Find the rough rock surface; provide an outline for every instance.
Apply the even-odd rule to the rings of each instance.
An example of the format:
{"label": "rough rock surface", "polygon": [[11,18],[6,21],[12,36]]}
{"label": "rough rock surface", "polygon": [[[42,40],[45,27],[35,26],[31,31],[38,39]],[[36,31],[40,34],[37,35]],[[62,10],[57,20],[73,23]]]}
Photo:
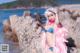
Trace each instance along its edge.
{"label": "rough rock surface", "polygon": [[75,5],[70,6],[68,5],[69,6],[64,6],[59,8],[59,19],[63,26],[67,28],[69,33],[68,34],[70,38],[71,36],[74,40],[77,47],[77,50],[79,50],[75,53],[80,53],[79,51],[80,49],[80,8],[79,10],[80,5],[78,5],[78,7]]}
{"label": "rough rock surface", "polygon": [[[22,51],[21,53],[42,53],[41,45],[40,41],[41,43],[40,34],[39,36],[41,29],[40,27],[37,29],[36,30],[37,22],[36,22],[29,16],[25,16],[27,17],[18,17],[18,19],[15,23],[15,24],[16,25],[12,24],[12,29],[15,29],[19,40],[19,44]],[[16,19],[17,19],[17,18],[16,17]],[[33,21],[34,21],[34,22],[33,23]]]}

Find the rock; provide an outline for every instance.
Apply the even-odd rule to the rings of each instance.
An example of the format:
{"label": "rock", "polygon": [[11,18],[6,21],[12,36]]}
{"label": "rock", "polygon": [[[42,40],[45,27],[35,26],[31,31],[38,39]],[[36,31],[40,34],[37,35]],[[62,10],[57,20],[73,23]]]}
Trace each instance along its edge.
{"label": "rock", "polygon": [[5,36],[4,35],[5,39],[6,39],[15,43],[15,42],[18,43],[18,39],[16,34],[14,30],[11,29],[10,25],[10,21],[9,20],[5,20],[3,24],[5,26],[3,27],[4,29],[3,28],[4,32]]}
{"label": "rock", "polygon": [[27,14],[27,16],[22,16],[22,17],[16,17],[16,19],[14,18],[14,20],[17,20],[18,21],[12,22],[13,19],[13,17],[10,17],[10,19],[12,19],[11,22],[13,23],[11,25],[12,25],[12,29],[15,29],[19,41],[19,46],[20,46],[20,48],[21,48],[22,52],[21,53],[33,53],[34,52],[34,53],[42,53],[42,49],[41,49],[42,47],[41,47],[41,38],[40,38],[40,31],[41,31],[41,27],[38,28],[38,29],[35,28],[37,27],[37,22],[36,21],[33,22],[34,19],[32,19],[32,17],[30,15]]}
{"label": "rock", "polygon": [[[21,53],[18,51],[20,51],[19,47],[19,43],[17,42],[19,42],[16,34],[14,30],[11,29],[9,20],[5,20],[3,24],[3,28],[4,32],[3,30],[4,34],[4,44],[9,44],[10,52],[10,53],[14,53],[15,50],[15,53]],[[17,51],[16,49],[17,47]],[[15,48],[14,49],[14,47],[15,47]]]}
{"label": "rock", "polygon": [[[80,43],[79,45],[80,39],[80,11],[78,10],[74,10],[71,8],[69,6],[69,10],[68,8],[65,8],[67,10],[63,11],[61,10],[65,9],[63,7],[62,9],[60,8],[61,11],[59,11],[59,19],[63,26],[68,29],[68,36],[73,38],[75,42],[75,44],[77,47],[78,50],[80,47]],[[72,11],[70,10],[72,9]],[[75,9],[76,9],[76,8],[75,7]],[[76,49],[75,48],[75,50],[76,50]],[[74,51],[74,53],[75,53],[75,52]],[[78,52],[77,51],[77,53],[78,53]]]}

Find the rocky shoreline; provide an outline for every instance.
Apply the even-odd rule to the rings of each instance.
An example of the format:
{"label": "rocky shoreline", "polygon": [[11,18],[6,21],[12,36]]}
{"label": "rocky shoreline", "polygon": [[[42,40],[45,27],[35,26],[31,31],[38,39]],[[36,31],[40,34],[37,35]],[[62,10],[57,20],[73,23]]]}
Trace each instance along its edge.
{"label": "rocky shoreline", "polygon": [[[41,27],[38,27],[36,30],[37,25],[39,22],[38,21],[34,21],[34,19],[30,16],[29,12],[24,15],[28,15],[27,16],[23,16],[21,17],[14,15],[10,16],[9,22],[7,22],[9,23],[5,22],[4,26],[7,24],[7,29],[5,29],[5,26],[4,28],[4,32],[6,36],[11,40],[11,38],[13,42],[19,43],[18,47],[19,45],[22,51],[21,53],[43,53],[43,51],[41,47],[41,36],[40,38],[41,34],[40,36]],[[63,6],[58,7],[59,11],[58,10],[59,14],[59,19],[63,26],[68,29],[69,33],[68,31],[69,38],[70,36],[74,41],[76,46],[77,47],[73,49],[75,50],[71,52],[74,53],[80,53],[79,49],[80,51],[80,42],[79,44],[80,40],[80,8],[79,10],[80,6],[80,5],[65,5]],[[7,35],[6,34],[7,32],[11,32],[11,36]],[[11,28],[11,30],[7,30],[10,28]],[[33,25],[32,24],[34,24],[34,28]],[[77,6],[79,7],[76,7]]]}

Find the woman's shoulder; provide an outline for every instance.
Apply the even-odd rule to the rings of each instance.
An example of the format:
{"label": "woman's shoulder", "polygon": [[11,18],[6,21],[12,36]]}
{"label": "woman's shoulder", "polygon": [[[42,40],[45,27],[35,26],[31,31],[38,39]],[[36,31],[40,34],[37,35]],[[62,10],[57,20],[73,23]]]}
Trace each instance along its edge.
{"label": "woman's shoulder", "polygon": [[58,29],[63,32],[63,31],[68,32],[66,28],[65,28],[60,22],[57,26]]}

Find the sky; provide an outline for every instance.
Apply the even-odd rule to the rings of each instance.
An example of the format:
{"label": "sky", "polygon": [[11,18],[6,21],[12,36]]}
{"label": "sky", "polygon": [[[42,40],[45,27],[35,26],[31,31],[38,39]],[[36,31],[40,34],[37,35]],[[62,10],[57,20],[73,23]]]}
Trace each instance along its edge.
{"label": "sky", "polygon": [[0,0],[0,4],[6,3],[9,2],[16,1],[14,0]]}

